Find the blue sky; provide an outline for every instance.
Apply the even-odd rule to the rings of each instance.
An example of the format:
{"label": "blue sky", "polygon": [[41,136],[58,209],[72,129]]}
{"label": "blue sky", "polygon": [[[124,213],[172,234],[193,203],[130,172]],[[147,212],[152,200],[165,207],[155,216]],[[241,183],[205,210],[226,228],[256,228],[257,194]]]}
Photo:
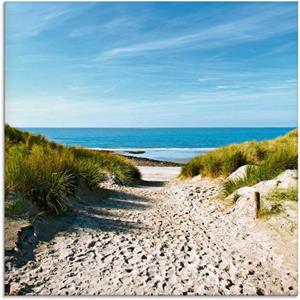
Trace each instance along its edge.
{"label": "blue sky", "polygon": [[55,2],[33,3],[11,2],[5,4],[6,85],[5,89],[6,111],[6,123],[21,127],[156,127],[293,126],[297,126],[297,4],[293,2],[249,2],[173,3],[145,2],[135,3]]}

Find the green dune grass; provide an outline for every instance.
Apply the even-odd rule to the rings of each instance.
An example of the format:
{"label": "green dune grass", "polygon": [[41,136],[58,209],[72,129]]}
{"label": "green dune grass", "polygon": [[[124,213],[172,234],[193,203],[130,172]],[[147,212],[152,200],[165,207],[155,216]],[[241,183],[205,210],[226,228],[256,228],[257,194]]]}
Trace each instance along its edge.
{"label": "green dune grass", "polygon": [[201,156],[196,157],[189,161],[186,165],[182,167],[180,177],[183,178],[189,178],[200,174],[204,176],[213,177],[226,177],[240,167],[244,165],[255,165],[259,168],[248,168],[245,177],[235,181],[227,181],[224,185],[225,194],[229,195],[237,189],[241,187],[255,184],[260,181],[270,179],[275,177],[283,171],[287,169],[297,169],[298,165],[298,151],[297,147],[298,137],[298,130],[296,129],[285,135],[269,141],[255,142],[247,142],[239,144],[234,144],[223,147]]}
{"label": "green dune grass", "polygon": [[98,184],[104,179],[104,172],[109,172],[115,176],[124,185],[130,184],[140,179],[140,172],[130,161],[123,157],[112,153],[103,153],[82,148],[68,147],[53,142],[49,142],[45,137],[21,131],[6,125],[5,128],[5,185],[6,205],[12,213],[15,204],[17,211],[21,204],[22,200],[29,200],[36,204],[40,210],[44,211],[50,214],[57,214],[61,212],[65,209],[67,199],[76,197],[80,184],[84,184],[91,189],[97,188]]}

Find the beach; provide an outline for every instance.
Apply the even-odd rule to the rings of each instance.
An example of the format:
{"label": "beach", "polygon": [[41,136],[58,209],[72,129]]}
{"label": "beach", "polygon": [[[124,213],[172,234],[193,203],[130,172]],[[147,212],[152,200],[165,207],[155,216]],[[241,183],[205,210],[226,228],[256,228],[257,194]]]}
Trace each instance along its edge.
{"label": "beach", "polygon": [[[26,252],[33,243],[31,256],[35,258],[15,265],[13,257],[6,256],[6,267],[5,280],[7,292],[11,294],[42,295],[264,295],[297,295],[297,244],[295,235],[284,236],[261,220],[256,220],[251,216],[241,216],[235,213],[235,207],[227,207],[217,199],[221,187],[220,180],[198,180],[178,181],[179,167],[141,166],[142,180],[137,186],[126,187],[110,182],[98,192],[81,191],[80,200],[68,214],[61,217],[37,219],[33,224],[34,237],[27,229],[27,234],[21,234],[25,239],[17,244]],[[289,248],[289,256],[285,255]]]}
{"label": "beach", "polygon": [[298,3],[294,1],[281,2],[237,1],[134,2],[120,1],[63,1],[37,2],[7,1],[3,7],[5,72],[3,105],[4,199],[4,296],[261,296],[296,296],[298,292],[298,48]]}
{"label": "beach", "polygon": [[68,147],[48,140],[42,136],[20,131],[6,124],[5,131],[6,135],[5,264],[5,295],[12,295],[208,295],[297,295],[297,256],[298,152],[297,148],[298,131],[294,130],[273,140],[229,145],[196,157],[183,165],[174,162],[116,154],[110,151],[91,150],[81,147]]}

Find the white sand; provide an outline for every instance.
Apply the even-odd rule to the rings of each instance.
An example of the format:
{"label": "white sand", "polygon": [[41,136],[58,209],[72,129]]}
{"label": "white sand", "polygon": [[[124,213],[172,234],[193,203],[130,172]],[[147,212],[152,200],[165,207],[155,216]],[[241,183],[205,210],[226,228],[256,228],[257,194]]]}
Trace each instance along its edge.
{"label": "white sand", "polygon": [[[86,196],[86,201],[76,212],[75,219],[71,226],[57,234],[51,241],[41,244],[36,253],[36,261],[28,263],[20,268],[10,266],[5,275],[5,282],[14,288],[14,292],[35,295],[200,295],[295,295],[297,291],[297,267],[295,262],[291,264],[286,263],[287,257],[294,252],[291,248],[296,246],[287,239],[284,246],[288,255],[276,250],[271,242],[272,238],[263,226],[256,226],[255,220],[252,222],[255,226],[248,227],[246,223],[239,222],[239,218],[234,213],[234,207],[224,208],[219,201],[213,200],[220,190],[219,182],[199,181],[188,183],[173,181],[165,185],[156,185],[157,180],[161,182],[175,178],[180,168],[154,167],[141,167],[144,180],[149,180],[149,186],[121,187],[104,194]],[[151,185],[158,187],[152,190]]]}
{"label": "white sand", "polygon": [[165,181],[169,181],[176,177],[180,172],[181,167],[156,167],[140,166],[139,169],[141,171],[142,175],[142,179],[146,181],[160,181],[164,182]]}

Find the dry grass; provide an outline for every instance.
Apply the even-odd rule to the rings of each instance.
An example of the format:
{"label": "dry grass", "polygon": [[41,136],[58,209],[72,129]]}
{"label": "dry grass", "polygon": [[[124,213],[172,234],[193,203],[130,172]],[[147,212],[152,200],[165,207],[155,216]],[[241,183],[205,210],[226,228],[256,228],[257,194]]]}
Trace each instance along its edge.
{"label": "dry grass", "polygon": [[282,189],[276,189],[266,196],[266,197],[262,203],[263,204],[267,204],[269,205],[264,205],[259,213],[259,217],[262,218],[268,218],[274,215],[281,213],[284,209],[283,202],[288,201],[298,201],[298,188],[296,187],[290,187],[292,188]]}
{"label": "dry grass", "polygon": [[254,142],[247,142],[240,144],[233,144],[216,150],[204,155],[196,157],[183,166],[180,175],[181,178],[188,178],[200,174],[204,176],[215,177],[226,177],[240,167],[247,164],[257,166],[257,168],[248,168],[245,177],[237,180],[229,180],[224,183],[224,197],[228,196],[238,189],[245,186],[251,186],[261,181],[272,179],[287,169],[297,169],[298,165],[298,151],[297,147],[298,139],[298,130],[293,130],[285,135],[270,141]]}
{"label": "dry grass", "polygon": [[23,199],[31,200],[42,210],[50,214],[57,214],[63,211],[66,207],[66,200],[76,196],[79,186],[82,182],[91,189],[97,188],[99,184],[104,178],[104,171],[108,171],[115,175],[120,182],[124,184],[129,184],[140,178],[140,174],[137,168],[128,160],[118,155],[110,153],[102,153],[79,148],[69,148],[52,142],[48,142],[42,135],[33,135],[29,133],[24,133],[16,129],[6,125],[5,132],[5,186],[6,198],[14,194],[15,201],[6,201],[7,212],[19,209]]}
{"label": "dry grass", "polygon": [[199,174],[210,177],[227,176],[241,166],[248,164],[263,166],[265,170],[274,170],[274,173],[279,173],[284,170],[297,168],[298,162],[297,140],[298,130],[294,130],[289,133],[272,141],[254,142],[247,142],[240,144],[234,144],[220,148],[201,156],[196,157],[189,161],[186,165],[182,167],[181,174],[181,178],[186,178],[193,177]]}
{"label": "dry grass", "polygon": [[272,201],[298,201],[298,189],[293,187],[294,188],[282,189],[277,189],[267,196],[267,200]]}

